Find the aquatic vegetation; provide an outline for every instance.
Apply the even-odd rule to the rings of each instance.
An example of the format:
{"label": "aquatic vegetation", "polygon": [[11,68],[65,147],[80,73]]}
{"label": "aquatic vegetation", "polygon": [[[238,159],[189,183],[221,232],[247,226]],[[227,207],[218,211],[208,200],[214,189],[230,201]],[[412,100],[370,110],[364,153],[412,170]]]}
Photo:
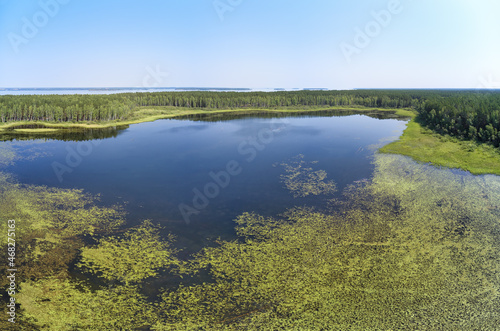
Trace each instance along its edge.
{"label": "aquatic vegetation", "polygon": [[[20,260],[23,276],[18,297],[24,325],[28,328],[71,330],[76,329],[100,330],[146,328],[157,330],[257,330],[266,329],[331,330],[445,329],[454,330],[495,329],[500,323],[500,176],[477,176],[416,163],[409,158],[390,154],[376,154],[374,158],[375,171],[372,180],[354,183],[343,191],[343,197],[331,200],[331,209],[295,208],[275,217],[264,217],[255,213],[245,213],[236,219],[237,240],[219,241],[197,253],[189,262],[179,261],[172,246],[173,239],[148,221],[121,234],[114,232],[123,222],[123,213],[118,207],[104,208],[95,206],[96,198],[77,190],[62,190],[16,184],[8,175],[0,173],[0,218],[19,218]],[[324,171],[314,170],[316,165],[300,155],[285,165],[283,179],[288,189],[300,196],[333,193],[335,186]],[[141,291],[145,280],[173,266],[180,266],[183,277],[163,290],[158,298],[145,298]],[[78,282],[69,275],[69,265],[77,260],[81,269],[100,276],[107,282],[116,282],[116,287]],[[95,246],[84,241],[86,237],[96,241]]]}
{"label": "aquatic vegetation", "polygon": [[8,166],[12,164],[15,159],[16,155],[14,151],[8,146],[7,146],[3,144],[1,145],[0,146],[0,167]]}
{"label": "aquatic vegetation", "polygon": [[129,230],[120,238],[112,236],[103,238],[99,240],[99,244],[95,247],[84,247],[81,251],[81,260],[79,266],[89,271],[100,275],[107,280],[116,280],[126,284],[135,283],[143,280],[148,277],[152,277],[158,275],[158,269],[167,267],[174,264],[178,264],[178,260],[174,257],[175,251],[169,247],[174,238],[170,236],[165,240],[160,239],[159,230],[149,221],[145,221],[140,227]]}
{"label": "aquatic vegetation", "polygon": [[[114,293],[95,296],[95,293],[80,294],[87,301],[77,301],[76,293],[80,293],[81,287],[76,285],[71,292],[48,291],[44,280],[54,276],[53,282],[69,282],[71,265],[79,255],[80,250],[85,244],[85,237],[114,231],[124,223],[123,213],[120,207],[100,207],[96,205],[97,198],[84,193],[80,190],[66,190],[17,184],[9,175],[0,172],[0,219],[5,220],[12,219],[16,220],[16,256],[15,263],[18,271],[16,302],[21,304],[18,324],[20,330],[50,329],[74,329],[72,320],[80,317],[76,313],[86,309],[86,323],[99,323],[90,317],[102,314],[107,310],[110,314],[103,323],[112,323],[111,316],[113,311],[118,315],[113,319],[121,318],[125,324],[127,317],[121,316],[116,312],[120,307],[133,305],[134,295],[117,297]],[[0,231],[7,234],[7,222],[3,220],[0,224]],[[7,247],[7,236],[1,236],[2,246]],[[0,272],[6,274],[7,263],[0,266]],[[7,262],[6,249],[0,253],[3,260]],[[41,299],[36,296],[33,287],[38,289]],[[6,286],[7,278],[3,277],[1,286]],[[7,306],[2,305],[2,314]],[[96,326],[95,330],[105,330]],[[56,299],[57,293],[62,295]],[[129,301],[121,303],[125,298]],[[36,306],[30,304],[36,301]],[[77,302],[81,306],[75,306]]]}
{"label": "aquatic vegetation", "polygon": [[[123,212],[119,206],[113,206],[108,208],[96,206],[97,198],[84,193],[80,190],[66,190],[17,184],[10,176],[4,173],[0,173],[0,216],[2,220],[12,219],[16,220],[16,247],[18,251],[16,255],[16,265],[22,268],[24,277],[34,279],[52,275],[66,275],[68,271],[68,265],[78,254],[79,248],[83,246],[83,238],[88,235],[110,232],[116,229],[124,223]],[[1,222],[0,231],[7,232],[7,222]],[[7,236],[0,238],[1,243],[6,246]],[[1,266],[2,270],[5,271],[5,266]]]}
{"label": "aquatic vegetation", "polygon": [[114,288],[92,291],[83,284],[65,279],[46,278],[36,282],[28,281],[21,284],[22,292],[17,296],[23,309],[23,319],[31,322],[33,326],[41,330],[131,330],[139,328],[155,320],[155,315],[152,308],[145,299],[134,287],[121,286]]}
{"label": "aquatic vegetation", "polygon": [[281,175],[281,179],[287,189],[292,193],[294,197],[305,197],[309,195],[333,194],[336,190],[336,184],[332,181],[326,181],[327,173],[323,170],[315,170],[309,165],[317,163],[304,161],[304,155],[298,155],[290,160],[290,162],[281,164],[285,170],[285,174]]}
{"label": "aquatic vegetation", "polygon": [[168,330],[183,325],[190,329],[228,330],[287,329],[323,330],[327,328],[357,330],[418,329],[423,330],[448,329],[452,330],[493,329],[500,324],[500,280],[497,275],[500,271],[500,178],[493,176],[475,177],[417,164],[403,157],[379,154],[375,161],[377,170],[371,183],[353,186],[346,190],[345,199],[336,202],[340,211],[326,213],[303,208],[291,210],[280,218],[266,218],[253,214],[244,214],[237,221],[240,240],[221,242],[219,247],[205,249],[197,258],[194,271],[206,268],[214,279],[210,283],[181,287],[176,291],[166,291],[163,296],[163,317],[156,330]]}

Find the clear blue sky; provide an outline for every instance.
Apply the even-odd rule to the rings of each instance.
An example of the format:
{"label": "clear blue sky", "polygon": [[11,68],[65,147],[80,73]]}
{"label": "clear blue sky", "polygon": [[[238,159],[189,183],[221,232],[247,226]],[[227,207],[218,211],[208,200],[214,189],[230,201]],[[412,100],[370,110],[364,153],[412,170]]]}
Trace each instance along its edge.
{"label": "clear blue sky", "polygon": [[[288,88],[301,87],[352,88],[458,88],[493,87],[500,79],[500,0],[402,0],[396,5],[397,0],[316,0],[304,1],[282,0],[118,0],[52,0],[32,1],[0,0],[0,87],[123,87],[144,86],[248,87],[255,88],[278,87]],[[382,15],[377,23],[371,13],[392,10],[390,17]],[[359,30],[367,30],[371,36],[359,38]],[[159,71],[155,78],[151,72]]]}

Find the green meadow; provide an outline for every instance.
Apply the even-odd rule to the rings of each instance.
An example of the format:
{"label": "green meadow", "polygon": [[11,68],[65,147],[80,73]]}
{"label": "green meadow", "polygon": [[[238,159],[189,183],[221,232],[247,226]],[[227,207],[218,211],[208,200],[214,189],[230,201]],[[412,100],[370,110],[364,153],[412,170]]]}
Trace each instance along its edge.
{"label": "green meadow", "polygon": [[430,130],[425,128],[414,119],[409,122],[405,131],[398,141],[389,144],[380,148],[380,152],[384,153],[399,154],[409,156],[418,161],[444,167],[461,169],[477,175],[484,174],[495,174],[500,175],[500,149],[487,144],[483,144],[472,141],[464,141],[447,135],[445,136],[435,133]]}

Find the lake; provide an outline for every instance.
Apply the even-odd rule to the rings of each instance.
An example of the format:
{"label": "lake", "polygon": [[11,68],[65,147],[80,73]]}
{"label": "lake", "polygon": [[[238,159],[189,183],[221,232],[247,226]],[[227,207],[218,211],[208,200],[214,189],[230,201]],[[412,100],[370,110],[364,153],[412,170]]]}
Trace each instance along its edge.
{"label": "lake", "polygon": [[[91,133],[69,132],[59,139],[2,142],[3,146],[14,149],[20,157],[15,163],[5,168],[6,172],[14,174],[20,183],[62,188],[78,188],[92,194],[100,194],[103,205],[124,204],[129,215],[128,221],[131,226],[147,218],[161,224],[184,240],[184,244],[193,248],[203,246],[207,239],[232,237],[235,217],[244,212],[253,211],[269,216],[276,215],[294,206],[301,205],[323,207],[329,199],[339,194],[347,185],[370,178],[374,168],[372,157],[380,145],[397,139],[405,129],[406,119],[396,119],[386,114],[374,113],[369,116],[342,112],[330,112],[315,116],[302,115],[273,118],[244,117],[240,118],[208,117],[187,119],[161,120],[111,130],[106,138],[83,141],[96,135],[95,130]],[[312,195],[296,198],[285,187],[282,178],[285,163],[293,162],[298,155],[315,171],[324,169],[328,179],[336,183],[338,193],[327,195]]]}
{"label": "lake", "polygon": [[[129,300],[113,296],[119,293],[121,279],[90,272],[78,263],[89,257],[99,268],[114,265],[127,277],[141,275],[142,279],[136,290],[152,303],[166,303],[160,309],[166,313],[182,311],[182,317],[197,319],[200,311],[227,304],[232,315],[233,299],[249,303],[251,310],[273,303],[285,307],[291,302],[312,302],[309,319],[321,327],[325,315],[342,330],[356,324],[361,329],[439,329],[445,324],[450,329],[494,329],[499,323],[500,221],[500,177],[492,175],[476,176],[464,171],[437,167],[416,162],[406,156],[377,153],[378,148],[398,138],[404,130],[407,119],[395,118],[388,112],[357,113],[324,111],[309,114],[195,115],[97,131],[67,130],[41,138],[31,133],[23,137],[5,136],[0,145],[0,191],[4,219],[16,218],[16,240],[38,246],[34,252],[20,250],[20,255],[29,254],[19,267],[27,274],[46,269],[69,273],[71,278],[96,291],[87,295],[110,297],[113,303]],[[57,188],[79,189],[94,196],[99,195],[102,207],[122,206],[127,212],[125,229],[101,230],[113,221],[109,209],[84,207],[84,197],[74,190],[44,189],[40,185]],[[168,258],[155,258],[166,252],[166,245],[171,245],[181,263],[171,266]],[[156,239],[147,230],[147,218],[164,227]],[[164,264],[156,274],[140,274],[156,261]],[[12,174],[18,183],[35,185],[31,187],[12,185],[8,174]],[[23,280],[21,289],[30,288],[29,281]],[[72,297],[60,291],[63,301]],[[40,293],[55,293],[41,288]],[[58,281],[51,278],[36,282]],[[184,276],[182,268],[191,269]]]}

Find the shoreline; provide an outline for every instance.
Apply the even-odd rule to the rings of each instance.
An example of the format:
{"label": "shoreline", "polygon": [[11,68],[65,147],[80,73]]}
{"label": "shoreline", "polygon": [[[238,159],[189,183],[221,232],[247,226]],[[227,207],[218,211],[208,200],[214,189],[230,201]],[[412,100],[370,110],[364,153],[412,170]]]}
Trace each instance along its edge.
{"label": "shoreline", "polygon": [[[379,108],[357,107],[342,107],[338,107],[278,108],[250,108],[252,109],[241,108],[217,110],[199,109],[171,107],[144,107],[138,110],[134,114],[135,116],[129,119],[116,121],[102,122],[81,123],[75,122],[56,122],[34,121],[21,121],[4,123],[0,124],[0,135],[6,133],[13,134],[17,133],[21,134],[26,133],[38,133],[42,134],[50,132],[56,132],[71,129],[104,129],[112,127],[118,127],[155,121],[161,119],[174,119],[180,117],[194,115],[220,115],[231,114],[252,115],[284,113],[311,113],[323,111],[352,111],[361,113],[380,112],[393,112],[395,116],[402,117],[409,117],[411,112],[405,109]],[[24,126],[40,126],[40,128],[21,128]]]}
{"label": "shoreline", "polygon": [[449,136],[442,136],[423,127],[415,120],[416,115],[414,113],[410,121],[409,121],[405,130],[398,140],[388,144],[382,147],[378,150],[380,153],[405,155],[420,163],[428,163],[434,166],[467,171],[474,175],[484,175],[489,174],[496,175],[500,175],[500,150],[490,145],[482,144],[472,141],[462,141]]}
{"label": "shoreline", "polygon": [[[311,107],[267,108],[240,108],[217,110],[170,107],[143,107],[135,112],[133,117],[125,120],[105,122],[84,123],[66,122],[60,123],[37,121],[23,121],[0,124],[0,136],[7,134],[13,137],[29,134],[33,135],[48,136],[73,130],[96,130],[113,128],[126,127],[130,125],[155,121],[161,119],[173,119],[196,115],[250,115],[277,114],[281,115],[298,113],[303,114],[326,111],[355,112],[362,114],[366,113],[387,112],[391,113],[397,118],[410,118],[406,128],[398,140],[382,147],[378,151],[382,153],[406,155],[418,162],[429,163],[433,165],[464,170],[476,175],[492,174],[500,176],[500,152],[491,146],[470,141],[461,141],[455,138],[441,136],[426,129],[415,121],[416,113],[410,109],[354,107]],[[36,128],[26,128],[26,126],[41,126]]]}

